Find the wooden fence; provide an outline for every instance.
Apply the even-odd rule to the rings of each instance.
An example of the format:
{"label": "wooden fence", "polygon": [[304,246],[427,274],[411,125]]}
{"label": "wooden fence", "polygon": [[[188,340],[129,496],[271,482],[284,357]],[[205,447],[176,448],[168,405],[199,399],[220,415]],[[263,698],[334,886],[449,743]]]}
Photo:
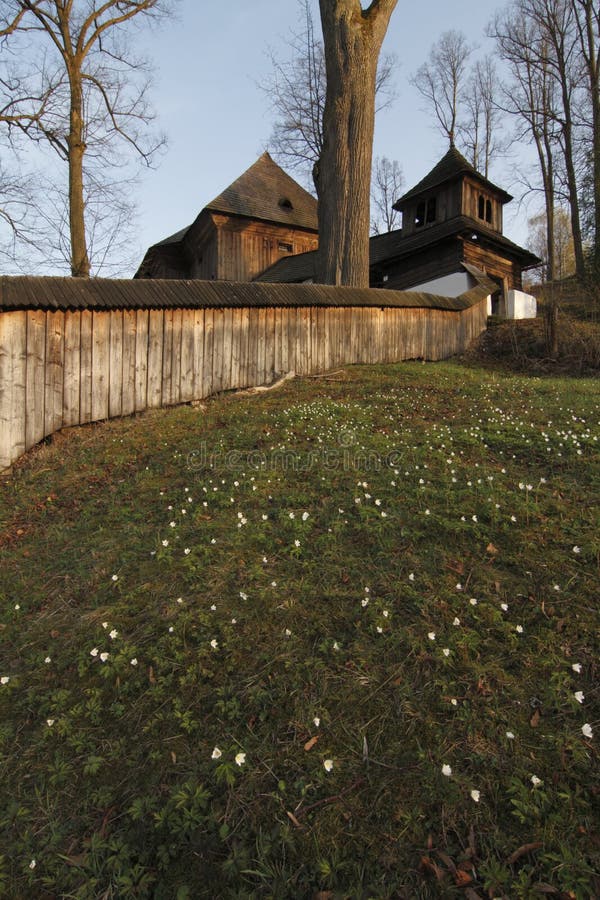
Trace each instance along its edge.
{"label": "wooden fence", "polygon": [[[460,353],[486,326],[486,296],[481,290],[459,309],[407,306],[317,305],[312,294],[313,305],[248,307],[67,309],[31,308],[31,302],[9,310],[0,301],[0,467],[6,467],[35,444],[62,428],[205,398],[220,392],[267,383],[283,372],[294,371],[301,376],[352,363],[388,363],[412,358],[441,359]],[[384,294],[398,293],[368,291],[384,300]]]}

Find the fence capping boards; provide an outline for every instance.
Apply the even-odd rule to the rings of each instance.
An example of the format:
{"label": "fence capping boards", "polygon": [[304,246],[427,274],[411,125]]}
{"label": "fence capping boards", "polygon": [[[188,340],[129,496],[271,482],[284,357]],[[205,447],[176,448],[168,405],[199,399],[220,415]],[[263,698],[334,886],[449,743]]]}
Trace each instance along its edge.
{"label": "fence capping boards", "polygon": [[447,297],[422,292],[396,291],[385,289],[367,289],[309,284],[240,283],[192,280],[128,279],[81,279],[66,277],[20,276],[0,276],[0,313],[21,310],[73,311],[92,310],[97,311],[159,309],[292,308],[305,307],[329,307],[422,308],[455,311],[468,309],[496,290],[498,286],[483,273],[469,266],[469,272],[476,280],[475,286],[457,297]]}

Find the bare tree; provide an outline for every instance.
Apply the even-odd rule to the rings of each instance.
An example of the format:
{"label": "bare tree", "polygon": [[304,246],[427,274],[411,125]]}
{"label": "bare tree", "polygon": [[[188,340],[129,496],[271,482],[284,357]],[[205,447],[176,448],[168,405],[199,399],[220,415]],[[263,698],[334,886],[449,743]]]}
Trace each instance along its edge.
{"label": "bare tree", "polygon": [[[553,274],[552,268],[554,257],[554,233],[553,220],[556,198],[555,157],[560,150],[554,123],[556,116],[555,83],[545,63],[541,45],[542,37],[537,26],[519,9],[511,7],[497,14],[488,32],[495,40],[501,57],[507,63],[508,81],[503,85],[501,102],[505,111],[517,122],[513,138],[518,143],[525,141],[534,143],[541,178],[544,201],[546,229],[546,251],[543,256],[547,261],[547,277],[552,280]],[[537,185],[526,183],[527,191],[537,190]]]}
{"label": "bare tree", "polygon": [[[272,67],[272,76],[260,87],[269,99],[276,118],[269,142],[269,149],[274,158],[285,167],[300,173],[309,189],[317,190],[314,170],[323,150],[323,116],[326,93],[326,71],[323,42],[316,33],[310,0],[298,0],[302,27],[286,42],[290,56],[284,60],[272,50],[268,51]],[[382,57],[378,63],[376,82],[376,113],[390,105],[394,98],[392,80],[397,61],[393,53]]]}
{"label": "bare tree", "polygon": [[593,208],[591,217],[594,246],[593,257],[593,274],[597,279],[600,275],[600,7],[597,0],[573,0],[573,8],[578,38],[584,65],[584,76],[587,86],[591,134],[589,155],[591,175],[590,181],[592,190]]}
{"label": "bare tree", "polygon": [[[562,192],[569,205],[578,277],[583,278],[585,273],[585,261],[581,222],[580,195],[580,159],[583,137],[580,110],[585,104],[582,88],[581,50],[578,38],[573,0],[514,0],[513,4],[497,18],[492,30],[502,53],[511,63],[514,82],[507,88],[510,96],[515,82],[518,88],[523,82],[516,68],[524,62],[531,85],[529,101],[517,114],[524,114],[524,121],[538,148],[538,157],[552,167],[552,190]],[[556,199],[549,197],[550,175],[542,170],[546,202],[549,243],[553,238],[552,217]],[[543,85],[543,96],[539,92],[539,85]],[[548,256],[552,261],[554,254],[549,251]]]}
{"label": "bare tree", "polygon": [[425,99],[433,112],[440,130],[447,138],[451,146],[455,145],[458,127],[459,110],[466,88],[468,73],[468,61],[475,47],[468,44],[466,37],[462,32],[451,30],[443,33],[439,39],[431,48],[429,60],[421,66],[410,79],[411,83]]}
{"label": "bare tree", "polygon": [[127,32],[135,17],[152,18],[165,14],[170,0],[9,0],[1,0],[0,5],[0,36],[4,36],[3,52],[9,52],[18,63],[13,66],[11,78],[18,84],[21,96],[41,96],[40,85],[49,87],[47,102],[34,122],[23,118],[23,103],[19,109],[20,123],[11,123],[29,137],[54,150],[66,164],[68,175],[67,195],[68,199],[69,255],[72,276],[87,277],[90,273],[89,237],[86,233],[86,205],[90,209],[90,189],[101,184],[105,190],[112,182],[106,173],[126,167],[125,148],[149,165],[162,140],[153,138],[147,129],[153,118],[147,102],[148,74],[146,63],[134,55],[127,41]]}
{"label": "bare tree", "polygon": [[394,209],[393,205],[400,195],[404,184],[404,179],[401,168],[396,160],[389,160],[386,156],[376,159],[373,167],[371,193],[371,233],[375,235],[392,231],[400,225],[400,213]]}
{"label": "bare tree", "polygon": [[483,60],[477,60],[471,70],[465,89],[458,127],[459,141],[461,148],[474,167],[487,178],[489,175],[491,163],[505,148],[499,137],[499,121],[501,113],[498,102],[499,80],[492,58],[486,55]]}
{"label": "bare tree", "polygon": [[369,287],[369,202],[375,110],[375,96],[378,60],[382,43],[397,0],[374,0],[363,10],[360,0],[320,0],[320,8],[326,65],[327,89],[323,120],[323,148],[318,165],[317,179],[319,200],[320,282],[327,284],[340,284],[358,287]]}

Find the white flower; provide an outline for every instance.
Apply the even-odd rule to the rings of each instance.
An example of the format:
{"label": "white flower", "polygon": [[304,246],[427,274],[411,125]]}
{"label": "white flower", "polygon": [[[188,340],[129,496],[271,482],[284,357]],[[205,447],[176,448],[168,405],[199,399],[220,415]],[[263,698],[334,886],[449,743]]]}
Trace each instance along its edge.
{"label": "white flower", "polygon": [[191,549],[190,548],[186,548],[185,547],[184,552],[185,555],[189,555],[191,553]]}
{"label": "white flower", "polygon": [[479,802],[480,798],[481,795],[479,790],[474,789],[470,791],[470,795],[474,802]]}
{"label": "white flower", "polygon": [[582,726],[582,731],[583,735],[587,738],[592,739],[593,735],[593,731],[592,726],[588,723],[587,723]]}
{"label": "white flower", "polygon": [[476,598],[470,598],[470,604],[473,606],[477,605],[478,601]]}
{"label": "white flower", "polygon": [[451,705],[456,706],[458,705],[458,702],[456,698],[452,698],[450,702],[451,702]]}
{"label": "white flower", "polygon": [[168,633],[172,633],[174,632],[174,628],[173,626],[169,626],[168,631]]}
{"label": "white flower", "polygon": [[102,662],[106,662],[109,656],[109,654],[108,652],[104,652],[100,654],[100,659]]}
{"label": "white flower", "polygon": [[376,630],[378,634],[382,634],[383,633],[383,629],[381,626],[377,626],[376,629]]}
{"label": "white flower", "polygon": [[515,736],[513,732],[511,731],[507,731],[506,734],[507,739],[512,740],[516,739],[515,738]]}
{"label": "white flower", "polygon": [[582,553],[581,552],[581,548],[579,546],[575,545],[572,549],[573,553],[578,554]]}
{"label": "white flower", "polygon": [[101,623],[102,626],[105,631],[108,627],[109,623],[106,621],[105,621]]}
{"label": "white flower", "polygon": [[239,593],[240,598],[245,601],[245,600],[249,599],[248,598],[247,594],[241,591]]}
{"label": "white flower", "polygon": [[332,759],[325,759],[323,765],[324,767],[327,772],[330,772],[332,769],[334,764]]}
{"label": "white flower", "polygon": [[20,603],[19,605],[18,603],[14,605],[14,609],[17,611],[20,610]]}
{"label": "white flower", "polygon": [[163,547],[167,547],[169,545],[169,541],[167,539],[163,539],[162,542],[161,541]]}
{"label": "white flower", "polygon": [[242,766],[245,763],[246,759],[246,753],[244,752],[239,752],[235,757],[235,762],[238,766]]}
{"label": "white flower", "polygon": [[578,691],[574,693],[574,696],[578,703],[582,704],[584,702],[585,696],[583,692],[582,691]]}
{"label": "white flower", "polygon": [[296,518],[295,517],[294,511],[289,513],[289,518],[292,519]]}
{"label": "white flower", "polygon": [[217,542],[215,538],[212,538],[211,540],[211,544],[216,544],[216,542]]}
{"label": "white flower", "polygon": [[29,867],[32,871],[36,866],[36,860],[34,859],[33,858],[29,864]]}
{"label": "white flower", "polygon": [[519,625],[518,624],[515,628],[516,632],[520,634],[524,632],[523,626]]}
{"label": "white flower", "polygon": [[457,617],[455,617],[453,621],[453,625],[455,626],[459,626],[460,624],[460,619]]}
{"label": "white flower", "polygon": [[289,637],[292,633],[290,629],[288,628],[286,628],[284,634]]}
{"label": "white flower", "polygon": [[212,752],[211,758],[217,760],[215,759],[219,759],[222,755],[222,752],[216,745]]}
{"label": "white flower", "polygon": [[388,618],[389,616],[389,611],[386,609],[385,611],[384,609],[382,613],[385,618]]}
{"label": "white flower", "polygon": [[114,574],[112,576],[112,581],[115,582],[118,580],[118,575]]}
{"label": "white flower", "polygon": [[442,767],[442,774],[447,777],[450,777],[452,774],[452,769],[450,765],[446,764],[445,763]]}
{"label": "white flower", "polygon": [[365,607],[369,604],[369,600],[368,598],[364,598],[361,602],[361,606],[364,608]]}
{"label": "white flower", "polygon": [[581,673],[582,667],[580,663],[573,663],[571,667],[573,671],[577,673],[577,674]]}
{"label": "white flower", "polygon": [[309,518],[309,513],[305,511],[302,515],[302,520],[305,521]]}
{"label": "white flower", "polygon": [[99,651],[98,648],[94,648],[90,651],[90,655],[93,657],[99,656],[98,655]]}
{"label": "white flower", "polygon": [[338,642],[336,641],[334,641],[333,645],[333,649],[337,651],[338,650],[340,649],[340,646]]}
{"label": "white flower", "polygon": [[177,604],[181,605],[183,603],[183,599],[182,597],[178,597],[176,600]]}
{"label": "white flower", "polygon": [[210,643],[210,645],[213,649],[217,649],[218,647],[218,642],[216,639],[212,639]]}
{"label": "white flower", "polygon": [[478,518],[477,515],[473,515],[472,517],[472,521],[476,523],[478,522]]}
{"label": "white flower", "polygon": [[175,528],[176,527],[176,523],[175,521],[171,521],[169,524],[169,525],[171,528]]}
{"label": "white flower", "polygon": [[132,658],[130,661],[130,665],[134,667],[138,665],[138,661],[137,658]]}
{"label": "white flower", "polygon": [[297,539],[295,539],[294,542],[295,547],[300,547],[300,541]]}
{"label": "white flower", "polygon": [[109,634],[110,639],[113,640],[118,636],[118,632],[116,629],[112,629]]}
{"label": "white flower", "polygon": [[51,663],[51,661],[52,661],[50,656],[47,656],[44,661],[47,664]]}
{"label": "white flower", "polygon": [[215,604],[212,604],[210,608],[212,612],[213,611],[216,611],[217,608]]}
{"label": "white flower", "polygon": [[317,715],[313,718],[313,722],[316,727],[319,727],[320,723],[320,719]]}
{"label": "white flower", "polygon": [[530,780],[533,786],[536,787],[542,783],[542,780],[538,777],[536,775],[532,775]]}
{"label": "white flower", "polygon": [[430,514],[430,510],[428,509],[426,509],[424,513],[427,516],[431,515]]}
{"label": "white flower", "polygon": [[445,657],[449,657],[450,653],[450,649],[448,648],[444,648],[443,651],[442,651]]}
{"label": "white flower", "polygon": [[436,638],[436,633],[433,631],[429,631],[427,637],[432,641],[434,641]]}
{"label": "white flower", "polygon": [[504,603],[501,604],[501,608],[504,612],[508,611],[508,604]]}
{"label": "white flower", "polygon": [[55,721],[54,719],[48,719],[46,720],[48,727],[52,727]]}
{"label": "white flower", "polygon": [[463,589],[463,587],[461,583],[457,583],[454,588],[458,591],[462,591]]}
{"label": "white flower", "polygon": [[415,577],[414,573],[410,573],[408,577],[411,582],[414,582],[415,578]]}

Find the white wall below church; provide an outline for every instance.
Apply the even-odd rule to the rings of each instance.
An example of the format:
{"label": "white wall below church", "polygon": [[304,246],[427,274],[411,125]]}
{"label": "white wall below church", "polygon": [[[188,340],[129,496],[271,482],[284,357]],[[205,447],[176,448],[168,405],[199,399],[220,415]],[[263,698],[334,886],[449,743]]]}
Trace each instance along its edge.
{"label": "white wall below church", "polygon": [[421,291],[447,297],[455,297],[471,289],[476,283],[475,279],[465,271],[453,273],[419,284],[411,286],[405,290],[414,291]]}
{"label": "white wall below church", "polygon": [[537,303],[535,297],[521,291],[515,290],[509,290],[506,300],[506,318],[515,319],[524,319],[535,318],[537,314]]}

